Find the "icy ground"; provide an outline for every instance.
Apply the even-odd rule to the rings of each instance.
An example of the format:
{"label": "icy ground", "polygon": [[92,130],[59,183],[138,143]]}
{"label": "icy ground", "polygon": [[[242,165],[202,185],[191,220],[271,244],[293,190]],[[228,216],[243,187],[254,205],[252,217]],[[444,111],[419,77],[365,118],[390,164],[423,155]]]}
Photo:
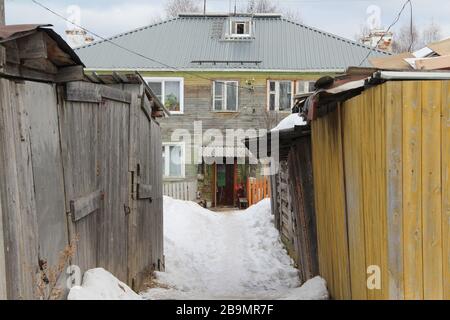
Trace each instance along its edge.
{"label": "icy ground", "polygon": [[158,299],[253,299],[259,300],[270,299],[309,300],[327,299],[328,295],[325,281],[318,277],[299,287],[298,275],[279,238],[279,232],[275,229],[270,209],[270,200],[265,200],[245,211],[238,212],[216,213],[205,209],[192,202],[180,201],[164,197],[164,220],[166,271],[156,273],[157,279],[161,287],[151,289],[138,295],[104,269],[94,269],[85,273],[82,286],[73,288],[68,299]]}

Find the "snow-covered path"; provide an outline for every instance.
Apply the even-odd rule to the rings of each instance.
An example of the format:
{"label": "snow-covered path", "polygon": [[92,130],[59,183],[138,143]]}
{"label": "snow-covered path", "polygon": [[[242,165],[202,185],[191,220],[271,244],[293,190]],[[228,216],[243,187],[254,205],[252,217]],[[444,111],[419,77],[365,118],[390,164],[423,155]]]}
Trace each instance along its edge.
{"label": "snow-covered path", "polygon": [[325,299],[327,295],[325,283],[321,278],[314,279],[299,289],[298,274],[279,239],[279,235],[273,224],[273,218],[270,212],[270,200],[265,200],[245,211],[237,212],[216,213],[202,208],[195,203],[176,200],[165,197],[164,208],[166,272],[157,273],[158,280],[163,286],[171,289],[155,288],[141,294],[146,299],[313,299]]}

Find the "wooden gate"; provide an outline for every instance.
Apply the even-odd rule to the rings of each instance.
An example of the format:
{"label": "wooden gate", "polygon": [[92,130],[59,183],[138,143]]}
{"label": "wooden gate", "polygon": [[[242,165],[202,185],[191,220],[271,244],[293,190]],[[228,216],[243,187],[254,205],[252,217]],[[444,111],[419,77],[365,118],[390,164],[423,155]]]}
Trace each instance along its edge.
{"label": "wooden gate", "polygon": [[130,146],[130,168],[131,188],[130,209],[128,219],[129,234],[128,241],[128,255],[130,263],[129,276],[129,281],[134,289],[139,289],[149,274],[155,270],[163,270],[162,254],[163,250],[162,231],[162,215],[158,214],[162,209],[163,204],[162,187],[162,159],[160,129],[158,124],[151,120],[151,108],[143,95],[141,99],[131,104],[130,127],[130,137],[132,142]]}

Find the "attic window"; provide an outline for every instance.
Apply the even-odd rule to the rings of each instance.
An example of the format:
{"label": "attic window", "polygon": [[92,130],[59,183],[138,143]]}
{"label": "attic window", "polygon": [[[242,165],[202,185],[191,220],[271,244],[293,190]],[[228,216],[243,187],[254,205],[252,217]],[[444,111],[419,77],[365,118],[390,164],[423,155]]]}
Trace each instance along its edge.
{"label": "attic window", "polygon": [[231,32],[230,32],[232,36],[241,37],[249,37],[251,33],[250,30],[251,29],[250,26],[251,26],[250,21],[232,21],[231,24]]}

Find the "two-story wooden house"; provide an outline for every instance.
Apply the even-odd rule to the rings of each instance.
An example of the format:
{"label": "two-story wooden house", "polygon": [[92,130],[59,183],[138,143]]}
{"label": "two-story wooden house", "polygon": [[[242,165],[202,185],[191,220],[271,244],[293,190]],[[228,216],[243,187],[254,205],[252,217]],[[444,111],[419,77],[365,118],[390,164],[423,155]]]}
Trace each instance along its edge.
{"label": "two-story wooden house", "polygon": [[240,186],[245,184],[247,178],[258,174],[257,166],[249,164],[245,147],[224,143],[223,153],[200,148],[209,146],[219,132],[225,136],[227,130],[240,129],[250,135],[261,128],[270,129],[292,112],[294,94],[312,91],[316,79],[322,76],[344,72],[347,67],[361,64],[367,55],[384,55],[385,53],[329,33],[287,20],[278,14],[183,14],[173,19],[120,34],[105,41],[100,41],[75,50],[91,71],[103,73],[139,71],[145,78],[150,86],[171,112],[171,117],[161,120],[161,126],[163,130],[164,177],[166,182],[192,182],[190,196],[193,201],[197,194],[195,185],[199,182],[200,197],[213,205],[231,206],[236,204],[236,193]]}

